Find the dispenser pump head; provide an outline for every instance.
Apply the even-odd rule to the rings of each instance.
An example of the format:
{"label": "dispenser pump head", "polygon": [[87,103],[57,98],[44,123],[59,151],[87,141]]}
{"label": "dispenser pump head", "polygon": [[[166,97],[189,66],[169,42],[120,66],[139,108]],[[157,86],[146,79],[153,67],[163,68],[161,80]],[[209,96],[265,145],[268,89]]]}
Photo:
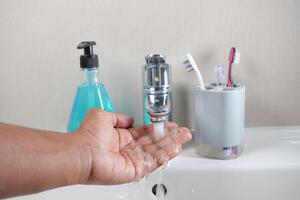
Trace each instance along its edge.
{"label": "dispenser pump head", "polygon": [[77,47],[77,49],[84,49],[84,54],[80,56],[80,67],[85,69],[86,68],[98,68],[98,57],[97,55],[93,53],[93,45],[96,45],[96,42],[92,41],[83,41],[85,42],[81,42]]}

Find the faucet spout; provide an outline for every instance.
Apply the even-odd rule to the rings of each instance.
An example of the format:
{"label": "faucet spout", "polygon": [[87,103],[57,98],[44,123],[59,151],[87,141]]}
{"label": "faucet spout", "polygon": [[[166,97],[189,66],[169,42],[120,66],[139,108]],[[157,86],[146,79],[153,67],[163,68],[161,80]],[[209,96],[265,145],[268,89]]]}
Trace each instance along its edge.
{"label": "faucet spout", "polygon": [[152,123],[170,121],[171,119],[171,82],[170,69],[170,65],[166,63],[166,60],[164,56],[160,54],[152,54],[145,57],[146,61],[146,65],[144,65],[143,79],[144,99],[144,105]]}

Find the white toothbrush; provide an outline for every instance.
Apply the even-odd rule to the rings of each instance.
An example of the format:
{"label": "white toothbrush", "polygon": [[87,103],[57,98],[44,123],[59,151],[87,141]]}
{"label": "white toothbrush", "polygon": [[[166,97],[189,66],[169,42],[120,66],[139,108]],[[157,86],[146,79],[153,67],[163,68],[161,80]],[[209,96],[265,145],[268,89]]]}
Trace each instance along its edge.
{"label": "white toothbrush", "polygon": [[190,53],[188,53],[184,56],[183,57],[183,64],[185,68],[188,72],[190,72],[194,70],[197,76],[198,82],[198,87],[203,90],[205,90],[205,87],[203,81],[202,76],[192,56]]}

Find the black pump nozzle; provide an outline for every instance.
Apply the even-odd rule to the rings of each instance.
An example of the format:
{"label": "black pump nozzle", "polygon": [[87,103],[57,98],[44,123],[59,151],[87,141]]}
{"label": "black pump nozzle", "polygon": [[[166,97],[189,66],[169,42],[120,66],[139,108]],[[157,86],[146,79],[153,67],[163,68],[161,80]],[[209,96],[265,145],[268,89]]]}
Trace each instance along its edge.
{"label": "black pump nozzle", "polygon": [[77,47],[77,49],[84,49],[84,55],[81,55],[80,58],[80,67],[83,68],[97,68],[98,66],[98,56],[95,54],[93,54],[93,45],[96,45],[96,42],[92,41],[83,41],[85,42],[81,42]]}

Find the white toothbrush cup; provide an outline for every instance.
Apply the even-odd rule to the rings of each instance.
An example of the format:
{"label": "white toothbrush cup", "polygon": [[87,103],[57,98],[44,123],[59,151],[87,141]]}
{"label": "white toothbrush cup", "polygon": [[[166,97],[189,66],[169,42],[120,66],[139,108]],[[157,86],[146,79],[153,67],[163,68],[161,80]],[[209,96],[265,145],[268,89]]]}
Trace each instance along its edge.
{"label": "white toothbrush cup", "polygon": [[242,143],[244,132],[245,100],[245,87],[241,86],[230,88],[225,87],[216,89],[214,86],[207,86],[206,90],[196,89],[195,99],[196,107],[195,114],[196,136],[195,138],[197,145],[196,151],[199,155],[212,158],[223,159],[230,159],[238,157],[242,151],[243,148]]}

